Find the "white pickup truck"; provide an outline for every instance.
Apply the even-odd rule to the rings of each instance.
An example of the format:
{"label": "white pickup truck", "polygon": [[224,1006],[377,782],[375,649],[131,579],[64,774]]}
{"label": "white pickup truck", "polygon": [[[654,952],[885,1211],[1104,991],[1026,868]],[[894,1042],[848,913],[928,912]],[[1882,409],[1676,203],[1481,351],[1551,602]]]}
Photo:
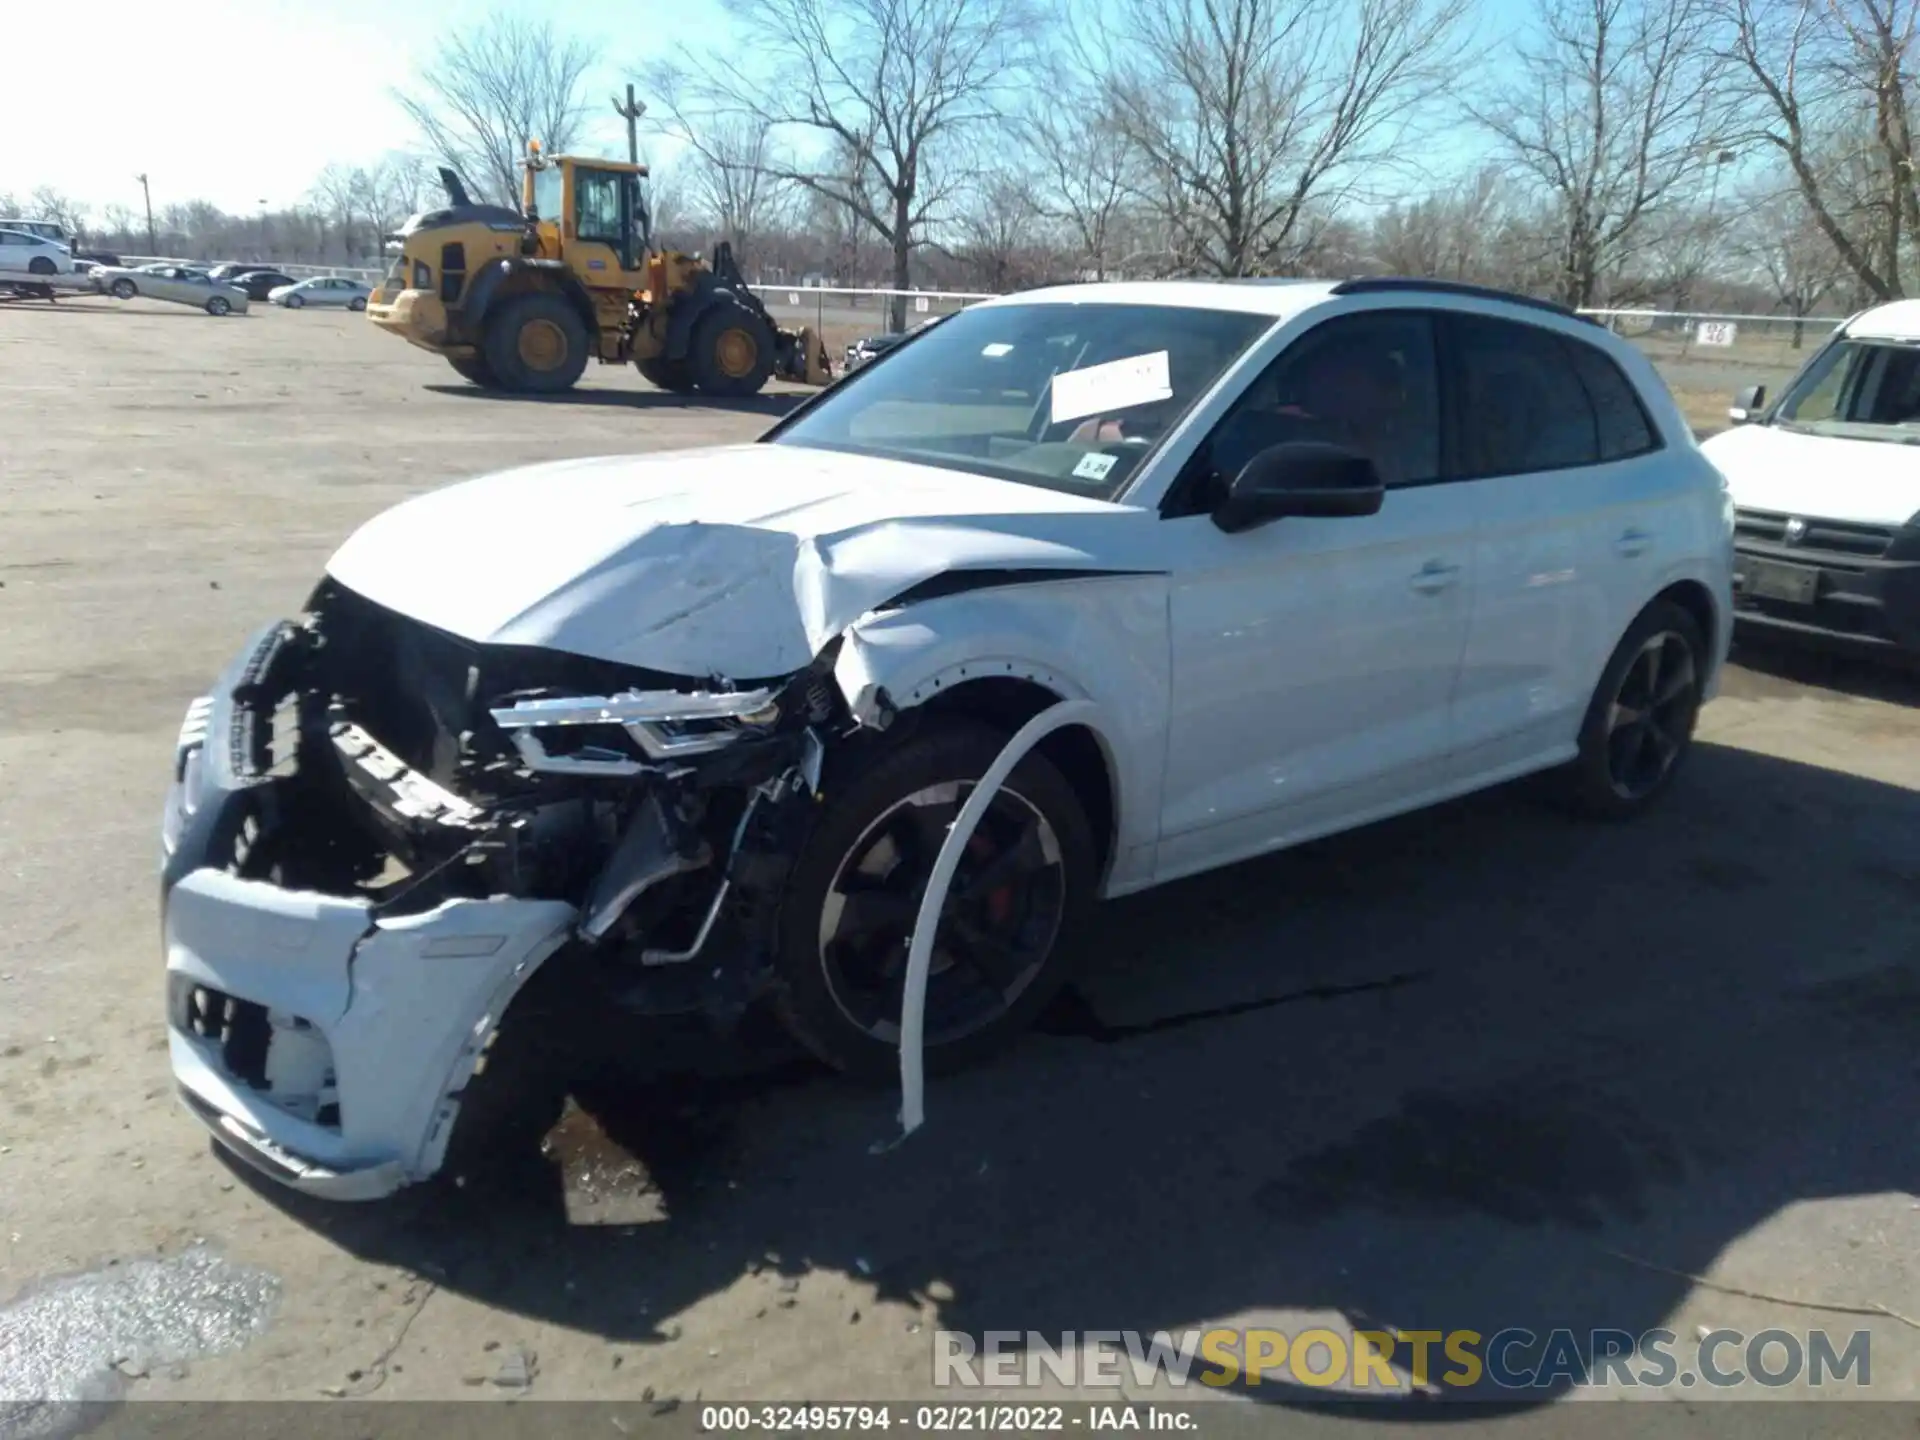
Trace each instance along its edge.
{"label": "white pickup truck", "polygon": [[1729,414],[1734,426],[1704,442],[1703,450],[1725,476],[1736,510],[1735,614],[1742,626],[1795,633],[1872,650],[1920,652],[1920,300],[1900,300],[1868,309],[1843,323],[1772,402],[1759,385],[1741,392]]}

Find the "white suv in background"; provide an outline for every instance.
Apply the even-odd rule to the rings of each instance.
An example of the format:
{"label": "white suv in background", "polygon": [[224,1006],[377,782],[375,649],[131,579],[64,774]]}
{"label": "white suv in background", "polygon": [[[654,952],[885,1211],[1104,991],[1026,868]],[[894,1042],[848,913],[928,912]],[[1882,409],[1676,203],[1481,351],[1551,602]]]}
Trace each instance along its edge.
{"label": "white suv in background", "polygon": [[21,272],[40,275],[71,274],[75,267],[71,251],[65,246],[29,231],[0,227],[0,272]]}
{"label": "white suv in background", "polygon": [[496,1133],[514,1095],[542,1132],[553,1065],[584,1050],[573,1015],[763,1003],[829,1064],[883,1077],[900,1064],[903,960],[916,909],[959,808],[1018,731],[1065,701],[1076,710],[987,797],[946,897],[924,1011],[927,1064],[961,1064],[1017,1033],[1065,979],[1066,934],[1089,904],[1553,767],[1570,795],[1605,818],[1636,814],[1669,786],[1718,677],[1730,630],[1731,515],[1721,482],[1644,355],[1569,311],[1467,286],[1378,280],[1075,285],[992,299],[917,332],[742,445],[552,462],[417,496],[367,523],[339,549],[298,617],[266,627],[186,717],[161,837],[171,1057],[186,1102],[222,1143],[286,1184],[351,1199],[511,1155]]}
{"label": "white suv in background", "polygon": [[1762,386],[1744,390],[1729,413],[1735,427],[1706,441],[1703,450],[1726,476],[1736,508],[1736,613],[1742,623],[1870,648],[1920,651],[1920,300],[1900,300],[1862,312],[1841,325],[1770,406]]}

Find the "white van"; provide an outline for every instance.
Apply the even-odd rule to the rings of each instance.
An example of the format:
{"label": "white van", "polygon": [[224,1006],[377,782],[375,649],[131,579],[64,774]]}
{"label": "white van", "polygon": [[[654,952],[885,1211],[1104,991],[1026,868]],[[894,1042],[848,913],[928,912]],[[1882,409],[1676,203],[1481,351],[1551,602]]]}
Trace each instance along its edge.
{"label": "white van", "polygon": [[1744,625],[1880,649],[1920,652],[1920,299],[1879,304],[1843,322],[1771,404],[1762,386],[1744,390],[1728,413],[1734,427],[1703,442],[1702,450],[1724,474],[1736,511],[1735,616]]}

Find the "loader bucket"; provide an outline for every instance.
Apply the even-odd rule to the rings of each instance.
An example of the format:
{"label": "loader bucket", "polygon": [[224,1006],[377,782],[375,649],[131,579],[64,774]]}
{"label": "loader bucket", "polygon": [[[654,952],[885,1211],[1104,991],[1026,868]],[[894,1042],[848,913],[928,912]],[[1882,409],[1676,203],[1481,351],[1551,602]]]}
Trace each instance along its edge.
{"label": "loader bucket", "polygon": [[817,333],[810,327],[802,327],[797,331],[781,330],[778,334],[776,373],[782,379],[814,386],[826,386],[832,379],[831,367],[824,346]]}

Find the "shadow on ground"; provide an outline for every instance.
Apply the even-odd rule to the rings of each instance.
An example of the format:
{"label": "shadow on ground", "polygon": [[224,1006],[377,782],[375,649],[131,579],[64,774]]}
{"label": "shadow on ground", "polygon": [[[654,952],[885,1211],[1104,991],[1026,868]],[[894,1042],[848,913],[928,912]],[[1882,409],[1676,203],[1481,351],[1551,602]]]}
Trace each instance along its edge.
{"label": "shadow on ground", "polygon": [[[332,1208],[272,1197],[355,1253],[423,1270],[484,1303],[625,1341],[647,1342],[664,1318],[755,1271],[775,1304],[781,1279],[819,1271],[869,1275],[884,1295],[937,1298],[937,1325],[960,1330],[1181,1329],[1249,1312],[1336,1312],[1358,1327],[1643,1331],[1659,1326],[1728,1244],[1796,1202],[1914,1188],[1912,1039],[1920,1013],[1920,794],[1706,743],[1660,810],[1629,826],[1583,826],[1510,789],[1117,902],[1101,918],[1081,983],[1032,1038],[991,1068],[931,1085],[927,1128],[895,1152],[868,1153],[891,1130],[894,1096],[860,1091],[794,1058],[730,1077],[661,1074],[632,1084],[629,1103],[571,1116],[552,1139],[563,1166],[514,1202]],[[1388,1416],[1455,1419],[1462,1407],[1400,1404]],[[1288,1404],[1325,1395],[1266,1383],[1251,1397]]]}
{"label": "shadow on ground", "polygon": [[1761,633],[1757,635],[1742,634],[1737,640],[1734,657],[1740,669],[1727,672],[1731,683],[1749,693],[1771,695],[1792,694],[1807,686],[1891,704],[1920,708],[1920,655],[1839,647],[1822,641]]}
{"label": "shadow on ground", "polygon": [[423,387],[429,391],[458,398],[503,403],[626,408],[640,410],[700,409],[764,415],[774,419],[785,415],[808,397],[804,394],[764,393],[748,397],[726,398],[652,390],[574,388],[554,394],[529,394],[498,391],[462,384],[436,384]]}

